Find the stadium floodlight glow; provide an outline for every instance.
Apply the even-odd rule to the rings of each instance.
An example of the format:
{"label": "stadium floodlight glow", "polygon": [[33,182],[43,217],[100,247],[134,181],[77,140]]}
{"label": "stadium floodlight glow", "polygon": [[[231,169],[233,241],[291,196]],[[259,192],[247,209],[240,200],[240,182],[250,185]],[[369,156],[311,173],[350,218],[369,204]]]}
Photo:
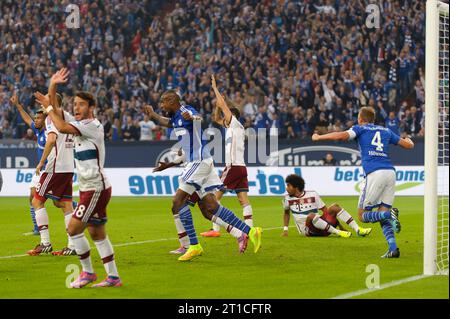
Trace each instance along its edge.
{"label": "stadium floodlight glow", "polygon": [[426,49],[425,100],[425,185],[424,212],[424,266],[423,270],[425,275],[442,274],[448,274],[449,260],[448,252],[449,248],[449,195],[448,191],[449,183],[448,169],[449,163],[449,55],[448,47],[449,41],[449,5],[436,0],[428,0],[426,6]]}

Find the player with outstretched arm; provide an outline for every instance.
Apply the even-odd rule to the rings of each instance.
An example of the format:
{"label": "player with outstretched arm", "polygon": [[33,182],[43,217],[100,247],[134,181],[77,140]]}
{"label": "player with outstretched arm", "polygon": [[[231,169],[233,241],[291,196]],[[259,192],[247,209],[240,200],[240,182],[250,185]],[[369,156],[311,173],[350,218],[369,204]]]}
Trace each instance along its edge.
{"label": "player with outstretched arm", "polygon": [[[45,117],[45,134],[46,140],[42,155],[36,169],[36,175],[40,175],[32,203],[35,211],[37,223],[40,235],[40,243],[36,245],[34,249],[28,251],[28,255],[35,256],[52,252],[53,255],[67,256],[76,255],[75,248],[69,235],[67,246],[58,251],[51,251],[53,250],[50,238],[49,217],[45,205],[47,199],[51,199],[54,205],[62,210],[64,215],[64,219],[66,230],[72,214],[74,206],[72,194],[72,188],[74,171],[73,146],[73,136],[59,132],[55,127],[49,117]],[[55,107],[55,111],[63,117],[69,114],[62,110],[62,98],[56,92],[57,84],[63,83],[67,80],[68,70],[63,68],[54,74],[51,78],[47,97]]]}
{"label": "player with outstretched arm", "polygon": [[68,232],[74,243],[76,252],[79,257],[83,270],[78,278],[70,284],[72,288],[81,288],[97,280],[97,276],[94,272],[90,256],[90,245],[83,232],[87,228],[96,246],[105,268],[108,278],[92,287],[118,287],[122,285],[116,266],[113,247],[106,233],[105,224],[107,220],[107,214],[106,209],[111,197],[111,185],[103,170],[105,158],[104,127],[94,116],[94,110],[96,106],[96,101],[93,95],[87,92],[77,92],[74,101],[74,116],[68,116],[65,121],[54,109],[50,104],[50,100],[37,91],[34,96],[43,105],[58,131],[75,136],[75,154],[74,154],[79,181],[80,200],[68,224]]}
{"label": "player with outstretched arm", "polygon": [[[393,208],[395,193],[396,176],[395,169],[389,157],[389,148],[390,144],[394,144],[406,149],[411,149],[415,146],[410,138],[401,138],[389,129],[375,124],[375,110],[370,107],[362,107],[358,115],[358,124],[343,132],[335,132],[322,135],[316,134],[312,136],[312,141],[322,141],[326,140],[341,141],[356,140],[359,146],[361,154],[363,170],[365,175],[358,207],[358,215],[361,222],[368,223],[380,223],[382,228],[383,234],[387,241],[389,249],[381,258],[400,258],[400,251],[397,246],[394,232],[399,233],[401,229],[401,225],[398,216],[398,209]],[[377,207],[377,211],[371,211]]]}
{"label": "player with outstretched arm", "polygon": [[[224,185],[224,188],[217,190],[215,194],[218,201],[220,201],[225,192],[235,192],[243,211],[244,222],[251,227],[253,226],[253,211],[248,196],[249,185],[248,184],[247,170],[244,158],[245,146],[245,127],[239,122],[240,114],[239,109],[229,106],[217,88],[216,81],[213,74],[211,77],[213,89],[217,100],[215,109],[213,113],[212,120],[226,129],[225,140],[225,158],[226,166],[220,177]],[[213,229],[209,231],[200,234],[205,237],[220,237],[220,226],[213,222]],[[223,112],[223,117],[219,114]]]}
{"label": "player with outstretched arm", "polygon": [[[33,118],[26,112],[21,104],[20,104],[18,96],[14,93],[10,99],[10,103],[17,108],[18,111],[23,120],[30,128],[33,132],[36,137],[37,141],[37,150],[38,160],[40,161],[42,157],[46,142],[45,126],[45,122],[46,116],[42,110],[37,110]],[[33,176],[32,180],[30,184],[30,195],[29,197],[30,213],[33,225],[33,235],[39,235],[39,229],[36,220],[35,211],[33,206],[32,201],[36,192],[36,186],[39,182],[40,176],[40,172],[36,172]],[[46,163],[45,161],[43,169]]]}
{"label": "player with outstretched arm", "polygon": [[[206,140],[202,139],[201,119],[200,115],[193,107],[181,104],[180,95],[174,90],[168,90],[161,97],[161,107],[166,113],[171,114],[169,118],[156,114],[150,106],[146,106],[146,112],[151,118],[156,120],[163,126],[173,128],[178,140],[186,155],[187,165],[179,179],[179,186],[173,199],[172,210],[176,225],[182,224],[190,239],[190,245],[185,254],[179,257],[179,261],[187,261],[203,254],[203,249],[198,241],[196,232],[193,224],[191,212],[187,203],[189,196],[196,192],[200,195],[200,200],[205,207],[202,211],[204,217],[226,228],[229,224],[243,232],[245,241],[248,237],[254,245],[254,253],[260,249],[262,228],[256,227],[250,227],[236,217],[232,211],[219,204],[213,192],[223,185],[215,170],[213,159],[206,145]],[[176,222],[179,218],[180,223]]]}

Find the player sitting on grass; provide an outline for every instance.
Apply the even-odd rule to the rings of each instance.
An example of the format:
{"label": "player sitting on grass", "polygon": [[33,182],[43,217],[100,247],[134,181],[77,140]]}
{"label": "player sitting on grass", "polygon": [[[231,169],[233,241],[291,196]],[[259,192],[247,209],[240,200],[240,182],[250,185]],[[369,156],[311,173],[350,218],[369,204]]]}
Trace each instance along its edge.
{"label": "player sitting on grass", "polygon": [[260,249],[262,228],[256,227],[250,227],[242,221],[230,210],[219,204],[213,192],[220,187],[222,183],[214,167],[213,159],[206,145],[207,141],[202,138],[203,134],[200,115],[192,106],[182,105],[180,97],[175,90],[169,90],[161,96],[161,108],[170,115],[170,119],[156,114],[150,106],[145,109],[150,118],[157,120],[162,126],[173,128],[178,140],[186,155],[188,163],[179,179],[179,186],[173,199],[172,212],[175,220],[179,219],[190,239],[190,245],[188,251],[183,255],[179,257],[179,261],[187,261],[202,254],[204,250],[199,243],[192,219],[192,214],[186,200],[195,192],[198,193],[205,208],[202,212],[206,218],[226,228],[230,224],[244,233],[244,240],[250,239],[254,245],[254,253]]}
{"label": "player sitting on grass", "polygon": [[[328,208],[322,200],[316,191],[304,191],[305,184],[304,179],[297,175],[293,174],[286,177],[286,189],[288,194],[286,194],[283,202],[284,208],[284,229],[282,235],[287,237],[288,233],[288,227],[290,219],[290,214],[292,211],[297,229],[300,233],[306,236],[328,236],[332,234],[345,238],[352,236],[350,232],[337,229],[337,227],[340,227],[338,219],[347,224],[360,236],[365,236],[369,235],[372,229],[359,227],[350,214],[337,204],[333,204]],[[322,210],[322,215],[318,215],[318,210]]]}
{"label": "player sitting on grass", "polygon": [[[398,145],[406,149],[412,149],[414,145],[410,138],[401,138],[389,129],[375,124],[375,110],[370,107],[362,107],[358,115],[358,124],[343,132],[335,132],[322,135],[315,134],[311,137],[313,141],[331,140],[336,141],[346,141],[354,139],[358,142],[361,154],[363,168],[365,176],[360,198],[359,202],[358,213],[360,221],[367,223],[380,223],[384,235],[390,249],[380,257],[384,258],[400,258],[400,252],[396,242],[394,232],[399,233],[401,228],[400,222],[398,218],[398,209],[392,207],[395,195],[396,176],[395,169],[389,157],[389,148],[390,144]],[[371,211],[375,208],[379,210],[375,212]]]}

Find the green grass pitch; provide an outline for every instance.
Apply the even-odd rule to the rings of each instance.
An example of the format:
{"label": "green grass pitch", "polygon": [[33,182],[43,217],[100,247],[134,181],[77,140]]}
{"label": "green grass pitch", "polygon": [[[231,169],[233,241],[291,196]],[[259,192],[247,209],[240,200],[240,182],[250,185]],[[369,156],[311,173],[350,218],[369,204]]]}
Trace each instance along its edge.
{"label": "green grass pitch", "polygon": [[[167,252],[179,246],[170,210],[171,200],[167,198],[126,198],[114,197],[109,205],[107,230],[115,249],[117,264],[124,286],[116,289],[94,289],[87,287],[81,290],[67,289],[65,283],[69,273],[65,271],[70,264],[79,265],[77,256],[59,257],[49,255],[35,257],[21,256],[38,242],[38,237],[22,235],[32,229],[26,198],[0,198],[1,235],[0,240],[0,298],[253,298],[330,298],[366,288],[366,266],[373,263],[379,266],[381,284],[421,274],[422,270],[423,224],[423,198],[417,197],[396,198],[396,205],[400,210],[402,231],[397,238],[401,253],[401,259],[384,260],[379,257],[388,249],[378,224],[373,226],[374,230],[368,238],[353,237],[349,239],[333,238],[305,238],[300,236],[295,228],[290,227],[289,238],[280,237],[283,214],[280,197],[251,197],[255,223],[264,228],[261,251],[254,255],[250,242],[248,251],[241,256],[238,252],[236,240],[224,232],[221,238],[199,239],[205,250],[204,256],[187,263],[178,262],[176,257]],[[435,276],[362,295],[357,298],[449,298],[449,287],[448,276]],[[50,229],[54,249],[62,248],[66,241],[62,213],[49,203]],[[338,202],[355,216],[357,197],[324,197],[326,203]],[[198,233],[211,227],[195,207],[193,211],[195,225]],[[92,259],[99,279],[103,279],[105,273],[95,248],[91,241]],[[227,197],[221,202],[241,216],[241,210],[235,197]]]}

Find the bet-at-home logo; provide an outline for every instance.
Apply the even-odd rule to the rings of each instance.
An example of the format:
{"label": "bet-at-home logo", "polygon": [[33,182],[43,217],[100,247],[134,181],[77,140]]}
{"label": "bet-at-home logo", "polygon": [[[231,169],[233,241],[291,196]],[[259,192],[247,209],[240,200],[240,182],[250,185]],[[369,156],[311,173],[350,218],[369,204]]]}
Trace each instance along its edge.
{"label": "bet-at-home logo", "polygon": [[[424,184],[425,170],[411,169],[412,170],[405,169],[396,169],[396,184],[395,191],[400,191],[415,187]],[[361,185],[364,181],[364,174],[362,168],[347,169],[343,168],[336,168],[335,173],[334,180],[340,182],[356,182],[355,186],[355,190],[359,193],[361,190]]]}

